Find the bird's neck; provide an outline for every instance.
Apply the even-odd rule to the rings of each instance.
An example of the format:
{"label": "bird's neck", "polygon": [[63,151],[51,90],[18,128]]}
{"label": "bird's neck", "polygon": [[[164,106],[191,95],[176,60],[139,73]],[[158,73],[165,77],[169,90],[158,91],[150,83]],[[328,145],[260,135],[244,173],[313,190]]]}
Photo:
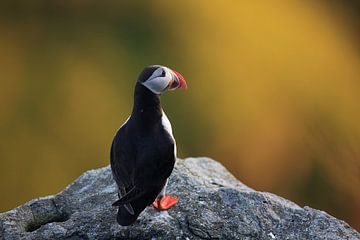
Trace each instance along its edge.
{"label": "bird's neck", "polygon": [[160,96],[152,92],[147,88],[141,84],[142,83],[137,82],[135,87],[134,98],[133,115],[140,116],[146,116],[146,118],[151,118],[155,120],[162,117],[162,111],[160,103]]}

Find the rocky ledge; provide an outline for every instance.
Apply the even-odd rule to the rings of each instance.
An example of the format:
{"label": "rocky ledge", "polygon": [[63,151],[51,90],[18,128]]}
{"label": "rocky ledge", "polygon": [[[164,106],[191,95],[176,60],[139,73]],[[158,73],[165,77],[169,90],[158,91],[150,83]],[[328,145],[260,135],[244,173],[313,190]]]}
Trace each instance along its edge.
{"label": "rocky ledge", "polygon": [[302,208],[287,200],[270,193],[258,192],[244,185],[234,177],[219,163],[208,158],[188,158],[184,160],[179,159],[169,181],[168,192],[180,198],[179,203],[169,211],[159,212],[151,207],[147,208],[133,225],[126,227],[119,226],[116,222],[116,208],[111,206],[117,197],[115,184],[112,178],[109,166],[86,172],[59,194],[33,200],[8,212],[0,213],[0,239],[173,239],[360,239],[360,234],[343,221],[337,219],[324,212],[307,207]]}

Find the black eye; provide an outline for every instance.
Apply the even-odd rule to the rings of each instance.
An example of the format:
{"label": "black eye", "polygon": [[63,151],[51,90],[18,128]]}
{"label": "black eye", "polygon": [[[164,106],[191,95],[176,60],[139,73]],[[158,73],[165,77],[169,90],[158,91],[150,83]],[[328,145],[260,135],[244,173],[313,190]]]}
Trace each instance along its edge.
{"label": "black eye", "polygon": [[166,73],[165,70],[162,70],[162,72],[161,77],[165,77]]}

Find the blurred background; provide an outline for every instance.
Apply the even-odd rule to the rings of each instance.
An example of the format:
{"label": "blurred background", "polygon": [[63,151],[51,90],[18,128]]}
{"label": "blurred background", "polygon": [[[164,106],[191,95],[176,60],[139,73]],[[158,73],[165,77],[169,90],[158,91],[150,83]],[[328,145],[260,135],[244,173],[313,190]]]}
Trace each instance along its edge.
{"label": "blurred background", "polygon": [[86,170],[106,166],[109,162],[109,150],[113,135],[131,112],[134,83],[145,65],[162,64],[180,71],[188,82],[188,90],[162,95],[163,106],[172,123],[180,157],[197,156],[208,156],[220,161],[241,181],[253,188],[278,194],[300,204],[322,209],[360,229],[360,28],[359,1],[183,1],[85,1],[3,1],[0,6],[0,212],[6,211],[35,197],[57,193]]}

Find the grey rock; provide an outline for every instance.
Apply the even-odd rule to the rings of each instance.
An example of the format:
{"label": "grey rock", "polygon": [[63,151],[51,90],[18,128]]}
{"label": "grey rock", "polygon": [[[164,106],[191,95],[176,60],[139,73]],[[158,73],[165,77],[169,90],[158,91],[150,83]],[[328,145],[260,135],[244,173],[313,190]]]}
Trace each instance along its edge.
{"label": "grey rock", "polygon": [[287,200],[270,193],[258,192],[244,185],[235,178],[219,163],[208,158],[188,158],[184,160],[179,159],[169,181],[168,192],[180,198],[179,203],[168,211],[160,212],[151,207],[147,208],[133,225],[125,227],[119,226],[116,222],[116,209],[110,205],[117,199],[116,188],[109,166],[86,172],[59,194],[33,200],[8,212],[0,213],[0,239],[133,239],[360,239],[360,234],[343,221],[337,219],[324,212],[307,207],[302,208]]}

